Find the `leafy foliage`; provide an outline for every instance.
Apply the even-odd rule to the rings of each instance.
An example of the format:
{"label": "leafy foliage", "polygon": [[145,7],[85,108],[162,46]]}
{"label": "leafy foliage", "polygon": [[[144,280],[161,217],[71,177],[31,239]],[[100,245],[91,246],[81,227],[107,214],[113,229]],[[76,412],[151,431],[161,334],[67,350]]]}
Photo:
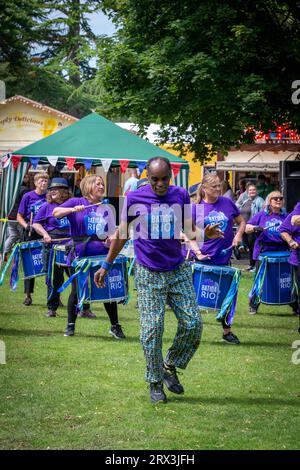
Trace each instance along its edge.
{"label": "leafy foliage", "polygon": [[250,126],[269,131],[275,121],[281,122],[286,121],[295,127],[299,124],[299,112],[291,100],[291,84],[298,78],[300,38],[300,3],[292,1],[261,0],[253,1],[231,0],[227,1],[211,0],[174,0],[148,1],[146,9],[144,0],[117,0],[109,2],[112,16],[120,28],[116,38],[100,41],[98,52],[99,64],[97,79],[106,88],[105,103],[110,116],[125,114],[143,127],[150,122],[160,123],[163,128],[161,135],[163,140],[173,141],[181,149],[187,142],[199,159],[204,159],[217,150],[225,151],[232,145],[251,141],[253,135],[244,131]]}

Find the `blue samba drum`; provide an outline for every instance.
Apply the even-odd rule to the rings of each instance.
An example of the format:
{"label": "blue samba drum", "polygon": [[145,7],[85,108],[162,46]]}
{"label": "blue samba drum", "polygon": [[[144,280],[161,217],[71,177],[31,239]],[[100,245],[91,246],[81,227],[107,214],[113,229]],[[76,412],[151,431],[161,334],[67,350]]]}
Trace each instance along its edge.
{"label": "blue samba drum", "polygon": [[23,269],[24,275],[24,279],[28,279],[47,274],[46,273],[44,263],[44,259],[43,250],[44,244],[39,241],[30,241],[28,242],[20,243],[19,246]]}
{"label": "blue samba drum", "polygon": [[228,294],[235,275],[239,270],[228,266],[222,266],[208,265],[199,263],[195,263],[193,267],[193,282],[198,305],[204,309],[209,309],[220,310],[225,299]]}
{"label": "blue samba drum", "polygon": [[68,259],[67,261],[68,256],[66,250],[66,245],[54,245],[53,248],[54,252],[55,264],[59,266],[66,267],[68,266]]}
{"label": "blue samba drum", "polygon": [[120,254],[114,261],[113,266],[107,274],[105,281],[106,286],[103,288],[96,287],[94,280],[94,274],[100,267],[106,256],[96,256],[78,259],[76,259],[72,262],[72,266],[77,274],[77,288],[79,305],[85,302],[93,302],[98,301],[103,302],[126,301],[128,297],[128,290],[126,274],[126,266],[127,258]]}
{"label": "blue samba drum", "polygon": [[257,274],[253,283],[260,283],[260,302],[264,304],[277,305],[283,305],[292,303],[296,301],[296,288],[295,269],[288,261],[291,252],[264,252],[259,256],[260,266]]}

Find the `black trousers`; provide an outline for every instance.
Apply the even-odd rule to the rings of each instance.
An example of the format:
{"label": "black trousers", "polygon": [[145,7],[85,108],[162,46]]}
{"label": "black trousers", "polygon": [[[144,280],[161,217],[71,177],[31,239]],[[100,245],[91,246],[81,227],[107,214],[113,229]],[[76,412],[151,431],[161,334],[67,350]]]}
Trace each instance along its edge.
{"label": "black trousers", "polygon": [[256,238],[256,235],[253,233],[248,234],[244,233],[243,236],[243,241],[245,245],[249,250],[249,261],[250,265],[252,268],[255,267],[255,260],[253,260],[253,254],[254,246]]}
{"label": "black trousers", "polygon": [[[77,288],[77,283],[75,278],[72,282],[72,287],[71,292],[69,296],[68,303],[68,323],[75,323],[76,321],[78,310],[77,305],[78,301]],[[114,325],[118,323],[118,308],[116,302],[104,302],[104,307],[109,317],[111,325]],[[72,268],[71,272],[73,275],[74,271]]]}

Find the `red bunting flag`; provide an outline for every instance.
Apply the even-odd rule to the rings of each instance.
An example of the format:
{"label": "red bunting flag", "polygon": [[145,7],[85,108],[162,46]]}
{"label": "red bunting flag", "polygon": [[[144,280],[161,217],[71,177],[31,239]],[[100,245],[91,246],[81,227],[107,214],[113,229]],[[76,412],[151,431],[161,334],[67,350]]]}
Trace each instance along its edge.
{"label": "red bunting flag", "polygon": [[181,167],[181,163],[171,163],[171,164],[172,169],[173,173],[175,179],[176,177],[177,176],[179,172]]}
{"label": "red bunting flag", "polygon": [[22,158],[22,156],[17,155],[13,155],[11,158],[12,163],[14,170],[16,170]]}
{"label": "red bunting flag", "polygon": [[73,170],[76,159],[77,158],[71,157],[67,157],[65,158],[68,170]]}
{"label": "red bunting flag", "polygon": [[121,173],[125,173],[126,170],[129,164],[129,160],[120,160],[119,163],[120,163]]}

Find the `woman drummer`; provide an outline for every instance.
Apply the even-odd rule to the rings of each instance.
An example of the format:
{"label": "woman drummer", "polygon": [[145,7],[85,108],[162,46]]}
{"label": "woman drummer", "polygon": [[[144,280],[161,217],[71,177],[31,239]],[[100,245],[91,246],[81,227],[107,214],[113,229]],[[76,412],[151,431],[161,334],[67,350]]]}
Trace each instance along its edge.
{"label": "woman drummer", "polygon": [[[81,181],[80,186],[82,197],[72,198],[68,200],[58,207],[54,209],[53,216],[59,218],[67,217],[70,224],[70,234],[74,241],[74,255],[79,258],[86,258],[87,256],[104,255],[108,253],[108,236],[113,234],[115,230],[115,222],[112,218],[107,206],[101,203],[105,188],[104,182],[101,176],[91,175],[93,176],[87,176]],[[77,305],[78,301],[76,280],[72,281],[72,290],[68,302],[68,322],[65,336],[73,336],[75,331],[75,325],[77,314]],[[118,310],[116,302],[104,302],[104,306],[110,320],[111,326],[109,332],[115,339],[124,339],[125,337],[118,319]]]}
{"label": "woman drummer", "polygon": [[[245,232],[248,234],[256,234],[256,237],[253,252],[253,259],[256,263],[256,272],[258,269],[259,260],[259,255],[264,252],[277,251],[287,251],[289,248],[286,242],[281,237],[279,229],[287,214],[284,205],[284,198],[280,191],[272,191],[267,197],[264,209],[256,214],[247,222]],[[257,314],[258,307],[249,306],[249,314]]]}
{"label": "woman drummer", "polygon": [[[46,201],[39,209],[33,220],[33,227],[36,232],[37,233],[42,236],[45,243],[45,249],[47,250],[46,244],[50,244],[53,239],[57,239],[69,237],[69,229],[70,225],[68,220],[66,217],[59,219],[54,218],[52,215],[53,209],[69,199],[71,196],[67,180],[63,178],[53,178],[47,190]],[[47,302],[48,311],[46,315],[48,317],[55,317],[60,299],[57,290],[60,288],[64,281],[64,268],[55,264],[54,266],[53,285],[51,289],[48,285]]]}
{"label": "woman drummer", "polygon": [[[192,213],[193,221],[199,228],[204,217],[204,225],[219,223],[219,227],[224,234],[224,238],[208,239],[199,245],[195,241],[190,242],[190,246],[198,260],[203,264],[209,264],[219,266],[224,266],[229,265],[233,247],[240,245],[245,227],[245,222],[235,204],[228,198],[220,196],[221,190],[221,183],[219,177],[216,175],[207,174],[203,179],[197,190],[196,202],[192,207]],[[223,335],[222,339],[229,344],[241,344],[236,335],[232,333],[231,328],[222,319]],[[233,224],[238,224],[238,229],[236,235],[233,234]]]}

